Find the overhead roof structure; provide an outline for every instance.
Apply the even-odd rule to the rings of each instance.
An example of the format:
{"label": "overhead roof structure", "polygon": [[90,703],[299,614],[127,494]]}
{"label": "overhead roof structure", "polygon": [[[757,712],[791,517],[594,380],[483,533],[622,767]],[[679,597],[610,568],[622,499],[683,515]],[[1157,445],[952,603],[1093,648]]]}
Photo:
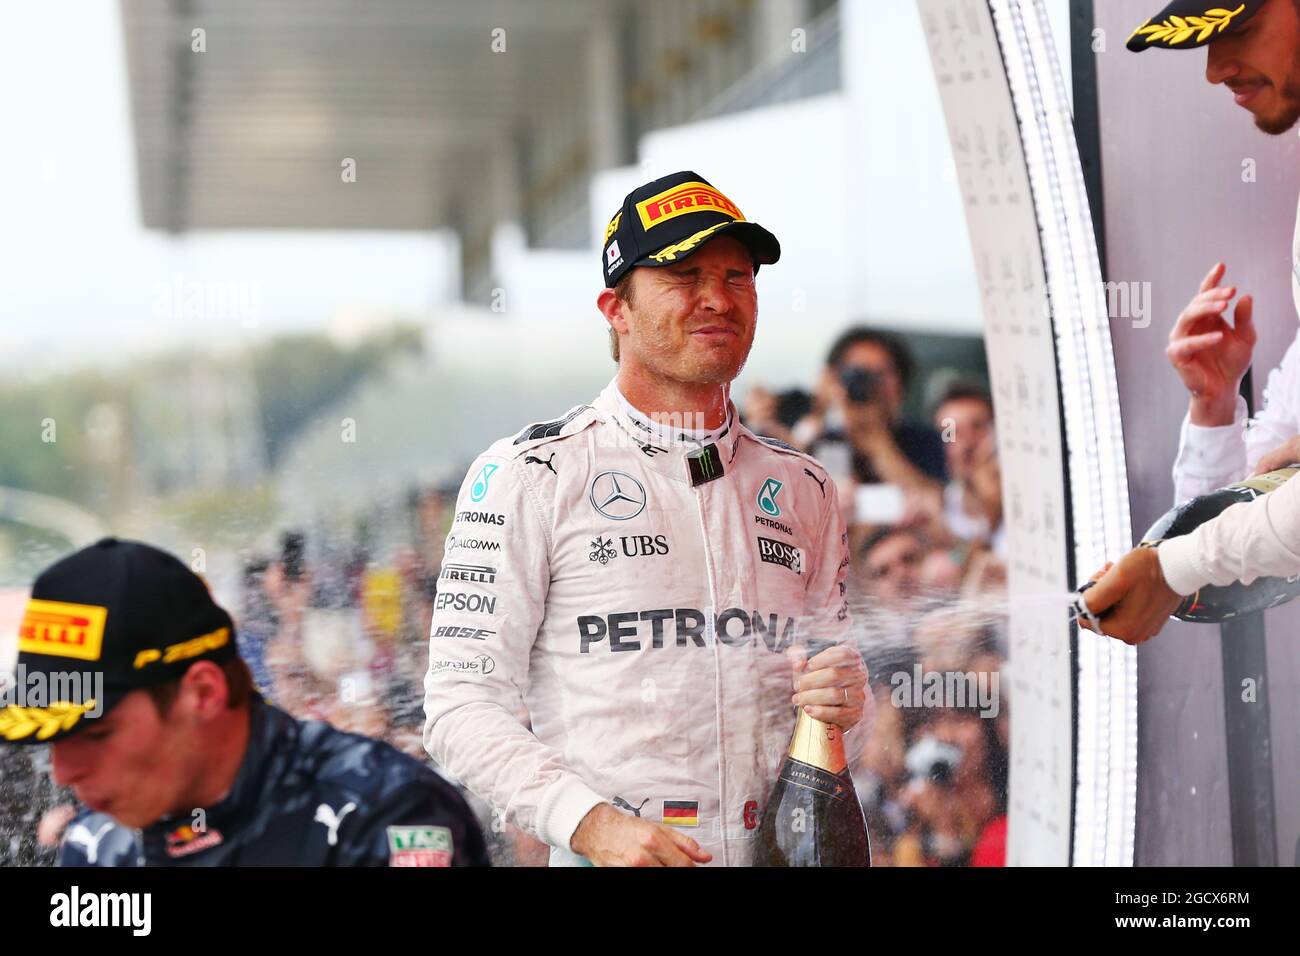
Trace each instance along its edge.
{"label": "overhead roof structure", "polygon": [[[484,202],[486,161],[493,151],[513,146],[522,121],[552,102],[584,103],[591,27],[617,5],[593,0],[271,0],[122,0],[143,221],[147,227],[171,231],[236,228],[431,229],[455,224],[464,205]],[[344,181],[346,160],[355,160],[355,182]]]}
{"label": "overhead roof structure", "polygon": [[746,108],[776,95],[765,85],[727,98],[784,48],[787,60],[833,62],[820,49],[811,57],[790,57],[791,30],[835,12],[833,0],[340,0],[121,0],[142,220],[146,227],[173,233],[228,229],[307,229],[454,230],[461,239],[461,278],[469,298],[484,298],[490,285],[492,231],[499,221],[520,222],[532,247],[583,249],[591,243],[588,189],[593,172],[632,163],[640,134],[716,113],[720,102]]}

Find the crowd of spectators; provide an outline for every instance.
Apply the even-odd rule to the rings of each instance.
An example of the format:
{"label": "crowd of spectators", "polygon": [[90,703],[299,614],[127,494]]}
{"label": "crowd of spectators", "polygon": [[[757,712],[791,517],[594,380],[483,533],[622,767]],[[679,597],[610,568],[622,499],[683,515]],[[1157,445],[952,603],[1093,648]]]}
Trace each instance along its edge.
{"label": "crowd of spectators", "polygon": [[[816,455],[835,480],[849,533],[853,570],[849,588],[861,648],[870,670],[877,715],[862,759],[851,767],[867,816],[877,865],[1003,865],[1005,854],[1008,712],[997,677],[1005,652],[1005,537],[992,401],[980,383],[949,378],[930,401],[927,418],[910,418],[903,413],[910,391],[928,392],[906,343],[897,336],[862,326],[846,330],[832,345],[814,389],[779,392],[753,386],[744,397],[743,417],[750,428]],[[950,692],[920,700],[909,689],[928,674]]]}

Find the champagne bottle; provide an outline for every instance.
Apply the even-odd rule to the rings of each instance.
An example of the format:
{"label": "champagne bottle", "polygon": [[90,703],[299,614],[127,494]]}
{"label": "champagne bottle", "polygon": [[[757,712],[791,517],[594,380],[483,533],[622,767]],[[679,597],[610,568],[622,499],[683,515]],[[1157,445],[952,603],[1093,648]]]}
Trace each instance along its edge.
{"label": "champagne bottle", "polygon": [[[1185,598],[1172,616],[1185,621],[1213,623],[1276,606],[1300,595],[1300,574],[1292,577],[1260,577],[1248,585],[1237,582],[1224,586],[1208,586]],[[1251,501],[1278,488],[1300,470],[1300,464],[1284,468],[1240,481],[1180,504],[1161,517],[1144,536],[1142,545],[1155,546],[1161,541],[1187,534],[1234,504]]]}
{"label": "champagne bottle", "polygon": [[762,815],[754,856],[754,866],[871,866],[870,847],[864,816],[847,765],[841,731],[837,726],[813,719],[801,707],[788,752]]}

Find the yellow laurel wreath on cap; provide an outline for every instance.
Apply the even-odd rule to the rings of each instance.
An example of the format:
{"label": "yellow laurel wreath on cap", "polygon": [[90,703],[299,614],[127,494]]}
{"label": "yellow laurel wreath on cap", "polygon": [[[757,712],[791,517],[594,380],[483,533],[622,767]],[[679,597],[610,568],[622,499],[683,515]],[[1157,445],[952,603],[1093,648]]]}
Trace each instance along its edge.
{"label": "yellow laurel wreath on cap", "polygon": [[700,243],[718,229],[739,220],[728,220],[708,227],[677,243],[665,247],[649,256],[657,262],[675,261],[678,256],[692,250]]}
{"label": "yellow laurel wreath on cap", "polygon": [[70,730],[79,721],[86,711],[95,707],[95,701],[91,700],[83,704],[56,702],[45,708],[9,706],[0,710],[0,737],[10,741],[19,740],[35,735],[37,740],[46,740],[57,733]]}
{"label": "yellow laurel wreath on cap", "polygon": [[1148,44],[1162,42],[1168,45],[1176,45],[1187,41],[1195,34],[1198,42],[1202,42],[1209,38],[1215,31],[1221,32],[1226,29],[1233,19],[1245,10],[1245,3],[1231,11],[1224,8],[1213,8],[1208,10],[1201,16],[1183,16],[1172,15],[1162,23],[1154,24],[1149,21],[1137,29],[1132,36],[1143,35]]}

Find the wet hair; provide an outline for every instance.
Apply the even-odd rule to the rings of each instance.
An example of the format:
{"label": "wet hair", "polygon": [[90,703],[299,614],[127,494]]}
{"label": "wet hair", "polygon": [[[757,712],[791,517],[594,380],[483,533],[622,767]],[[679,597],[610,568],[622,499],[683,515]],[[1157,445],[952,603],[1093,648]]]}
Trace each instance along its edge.
{"label": "wet hair", "polygon": [[[254,682],[250,671],[245,661],[237,656],[218,663],[227,683],[228,691],[227,708],[233,710],[247,705],[254,689]],[[164,718],[168,715],[179,693],[181,677],[171,681],[150,687],[146,690],[160,716]]]}

